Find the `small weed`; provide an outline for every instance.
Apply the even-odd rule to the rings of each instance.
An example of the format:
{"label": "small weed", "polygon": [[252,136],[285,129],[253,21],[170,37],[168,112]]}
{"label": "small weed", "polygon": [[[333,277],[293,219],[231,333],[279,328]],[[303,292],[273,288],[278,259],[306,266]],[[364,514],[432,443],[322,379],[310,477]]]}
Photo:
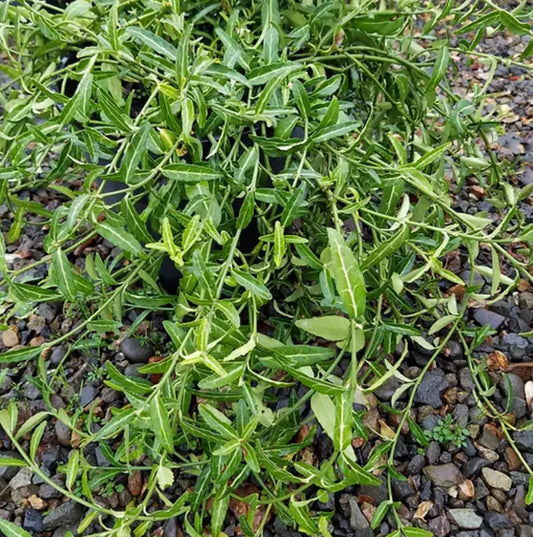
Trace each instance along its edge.
{"label": "small weed", "polygon": [[466,440],[470,434],[468,430],[454,421],[452,415],[450,414],[440,419],[435,427],[432,431],[425,431],[426,437],[430,440],[436,441],[445,446],[446,445],[452,444],[459,448],[466,446]]}

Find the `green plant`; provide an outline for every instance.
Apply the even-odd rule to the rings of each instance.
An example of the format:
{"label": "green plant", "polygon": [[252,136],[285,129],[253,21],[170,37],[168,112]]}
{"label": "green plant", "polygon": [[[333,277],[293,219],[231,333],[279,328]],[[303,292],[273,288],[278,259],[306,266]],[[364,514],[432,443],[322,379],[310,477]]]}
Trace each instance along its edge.
{"label": "green plant", "polygon": [[[463,315],[470,299],[494,301],[513,290],[520,277],[532,280],[527,259],[533,240],[533,226],[525,226],[520,204],[533,188],[517,189],[508,183],[489,145],[494,119],[484,107],[485,86],[462,98],[450,86],[453,65],[447,39],[436,39],[431,30],[446,17],[481,40],[487,23],[527,34],[524,7],[509,13],[485,1],[421,9],[419,2],[310,2],[117,1],[75,1],[62,10],[23,0],[0,5],[1,38],[6,57],[0,68],[10,79],[1,89],[4,120],[0,131],[1,197],[13,214],[0,240],[4,324],[40,302],[63,300],[65,314],[77,322],[71,330],[40,346],[14,349],[0,356],[4,364],[37,359],[38,383],[49,408],[19,426],[16,402],[0,412],[0,424],[24,461],[43,481],[53,484],[40,468],[36,452],[46,428],[57,419],[75,431],[81,441],[65,469],[66,483],[59,491],[89,509],[78,532],[94,525],[102,536],[143,536],[163,521],[180,515],[187,535],[220,534],[231,498],[250,506],[239,522],[244,535],[260,535],[271,512],[308,535],[328,535],[328,517],[311,509],[314,500],[354,484],[379,484],[375,475],[385,456],[388,481],[398,477],[393,456],[404,424],[417,436],[421,432],[409,415],[417,387],[452,335],[464,329]],[[125,376],[110,360],[106,364],[107,385],[122,393],[125,402],[97,432],[75,411],[58,410],[49,402],[58,380],[45,367],[46,350],[63,341],[73,351],[86,345],[102,348],[100,333],[116,333],[132,308],[146,318],[154,309],[166,315],[164,326],[171,351],[162,361],[142,366],[142,373],[159,375],[157,382]],[[117,475],[128,475],[137,461],[148,457],[146,492],[123,512],[100,505],[93,497],[85,448],[98,444]],[[351,439],[371,437],[360,415],[353,412],[354,396],[363,397],[395,375],[403,381],[391,404],[402,414],[398,430],[375,446],[368,460],[358,460]],[[44,257],[19,268],[9,268],[3,254],[32,224],[46,229]],[[489,188],[498,217],[460,212],[451,201],[468,177]],[[432,354],[418,379],[405,378],[399,370],[410,348],[421,345]],[[302,455],[315,442],[318,423],[334,444],[333,455],[315,466]],[[163,258],[170,257],[181,274],[177,294],[167,294],[156,281]],[[444,257],[458,251],[469,259],[472,271],[467,283],[445,267]],[[426,535],[421,529],[405,527],[391,493],[375,520],[392,511],[398,526],[393,535]],[[43,188],[64,201],[52,212],[34,193]],[[174,479],[178,471],[195,481],[194,490],[180,491]],[[473,285],[476,271],[492,279],[489,292]],[[475,43],[461,42],[454,52],[475,57]],[[122,182],[120,202],[105,188],[108,181]],[[444,291],[454,285],[464,286],[464,300]],[[415,37],[416,24],[429,15],[421,37]],[[93,241],[101,248],[86,254],[83,246]],[[32,270],[42,266],[47,276],[39,279]],[[464,332],[471,346],[477,336]]]}
{"label": "green plant", "polygon": [[454,421],[452,415],[450,414],[440,419],[432,431],[424,431],[429,440],[435,440],[443,445],[452,444],[459,448],[466,445],[466,440],[469,436],[469,431]]}

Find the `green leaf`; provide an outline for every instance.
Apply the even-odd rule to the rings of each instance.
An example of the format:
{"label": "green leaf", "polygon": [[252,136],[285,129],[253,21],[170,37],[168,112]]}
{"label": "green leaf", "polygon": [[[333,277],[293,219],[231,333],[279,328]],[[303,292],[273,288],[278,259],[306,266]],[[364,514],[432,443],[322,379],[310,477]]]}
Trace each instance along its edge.
{"label": "green leaf", "polygon": [[285,228],[291,224],[295,219],[299,209],[301,209],[305,204],[306,191],[306,187],[304,183],[295,189],[286,203],[282,213],[281,220],[281,226]]}
{"label": "green leaf", "polygon": [[255,206],[255,197],[253,192],[248,192],[245,197],[241,207],[239,213],[237,220],[237,228],[242,230],[247,228],[251,222],[254,214]]}
{"label": "green leaf", "polygon": [[420,528],[412,527],[404,527],[403,529],[402,527],[402,532],[405,537],[432,537],[433,533],[430,531],[425,530]]}
{"label": "green leaf", "polygon": [[122,160],[120,170],[121,176],[124,182],[129,185],[133,185],[136,182],[134,174],[142,158],[147,153],[147,143],[149,138],[151,127],[150,123],[147,121],[143,121],[129,143],[125,154]]}
{"label": "green leaf", "polygon": [[6,537],[31,537],[30,533],[29,533],[23,529],[18,525],[16,525],[0,517],[0,530],[4,535]]}
{"label": "green leaf", "polygon": [[441,46],[438,52],[437,56],[432,72],[431,77],[427,83],[426,88],[426,94],[434,90],[445,76],[447,71],[450,58],[449,51],[447,46]]}
{"label": "green leaf", "polygon": [[211,513],[211,534],[216,536],[220,535],[226,516],[230,499],[230,493],[225,493],[216,497],[214,500]]}
{"label": "green leaf", "polygon": [[115,227],[110,223],[105,221],[101,223],[98,223],[95,227],[97,233],[117,247],[124,251],[132,253],[133,255],[140,256],[143,252],[143,248],[139,242],[131,233],[127,232],[122,228]]}
{"label": "green leaf", "polygon": [[339,115],[339,103],[338,99],[334,96],[329,104],[327,109],[318,126],[317,130],[318,132],[337,123]]}
{"label": "green leaf", "polygon": [[317,144],[336,138],[340,137],[352,132],[358,127],[358,123],[354,121],[348,121],[350,122],[345,122],[327,126],[325,127],[319,128],[311,135],[310,140],[312,144]]}
{"label": "green leaf", "polygon": [[347,339],[350,335],[350,321],[344,317],[336,316],[322,316],[306,319],[300,319],[295,321],[295,325],[299,328],[321,338],[331,341],[341,341]]}
{"label": "green leaf", "polygon": [[150,409],[151,425],[156,437],[167,452],[173,453],[174,449],[174,444],[172,430],[168,412],[159,393],[157,396],[153,398],[150,404]]}
{"label": "green leaf", "polygon": [[72,490],[77,478],[80,460],[80,451],[76,449],[71,452],[71,453],[67,464],[65,468],[66,480],[65,485],[68,490]]}
{"label": "green leaf", "polygon": [[316,392],[311,398],[311,408],[318,422],[322,427],[328,436],[333,440],[335,436],[336,412],[336,407],[331,397],[328,395]]}
{"label": "green leaf", "polygon": [[15,436],[16,439],[20,439],[24,436],[50,415],[50,413],[46,411],[40,411],[35,414],[26,420],[20,427],[17,432]]}
{"label": "green leaf", "polygon": [[504,10],[500,10],[499,14],[501,21],[506,28],[513,33],[517,35],[525,35],[530,32],[531,28],[530,24],[523,22],[519,21],[511,12]]}
{"label": "green leaf", "polygon": [[6,457],[0,456],[0,468],[3,467],[26,467],[26,463],[21,459],[19,459],[11,457]]}
{"label": "green leaf", "polygon": [[397,233],[387,240],[382,243],[377,245],[368,255],[361,264],[361,270],[364,271],[376,266],[383,260],[388,258],[406,242],[409,236],[409,229],[407,226],[403,226]]}
{"label": "green leaf", "polygon": [[41,351],[41,347],[31,347],[29,348],[22,348],[10,350],[1,354],[0,355],[0,363],[16,363],[32,359],[40,355]]}
{"label": "green leaf", "polygon": [[532,505],[533,503],[533,476],[530,476],[528,486],[528,490],[526,495],[525,500],[526,505]]}
{"label": "green leaf", "polygon": [[371,525],[371,529],[375,530],[379,527],[381,523],[384,519],[392,504],[392,500],[383,500],[376,509],[372,518]]}
{"label": "green leaf", "polygon": [[157,470],[156,477],[158,485],[163,490],[173,485],[174,481],[174,475],[172,469],[167,467],[163,465],[160,465]]}
{"label": "green leaf", "polygon": [[64,295],[70,300],[75,300],[77,292],[77,288],[75,282],[71,266],[64,252],[60,248],[52,254],[52,265],[56,282],[58,287]]}
{"label": "green leaf", "polygon": [[262,85],[279,76],[285,76],[303,69],[303,65],[298,63],[276,63],[259,67],[252,70],[248,73],[248,80],[251,85]]}
{"label": "green leaf", "polygon": [[162,171],[162,174],[169,179],[186,183],[197,183],[203,181],[210,181],[223,178],[223,174],[207,165],[191,164],[175,164],[164,167]]}
{"label": "green leaf", "polygon": [[527,45],[523,51],[520,56],[521,61],[530,56],[533,55],[533,38],[532,36],[529,40]]}
{"label": "green leaf", "polygon": [[31,460],[35,462],[36,456],[42,437],[47,426],[47,422],[41,422],[36,428],[33,433],[30,442],[30,446],[29,453]]}
{"label": "green leaf", "polygon": [[248,291],[254,296],[256,296],[262,300],[268,301],[273,297],[267,287],[256,279],[252,275],[236,269],[232,269],[231,273],[236,282],[243,287]]}
{"label": "green leaf", "polygon": [[231,422],[227,417],[214,407],[208,404],[201,404],[198,408],[200,415],[202,418],[212,430],[218,433],[223,437],[227,439],[237,439],[239,438],[232,426]]}
{"label": "green leaf", "polygon": [[434,161],[442,159],[443,155],[449,148],[451,144],[449,143],[445,143],[425,153],[424,155],[414,162],[413,167],[418,170],[422,170]]}
{"label": "green leaf", "polygon": [[353,390],[346,387],[343,393],[336,397],[335,427],[333,440],[335,449],[339,451],[342,451],[348,447],[352,439],[353,413]]}
{"label": "green leaf", "polygon": [[327,268],[334,280],[336,288],[344,305],[346,311],[349,316],[354,319],[361,318],[364,314],[366,302],[366,291],[363,277],[358,265],[352,252],[338,231],[330,228],[327,231],[331,259],[327,265]]}
{"label": "green leaf", "polygon": [[176,60],[177,56],[177,49],[160,36],[158,36],[151,32],[142,28],[133,26],[126,27],[126,33],[131,36],[137,39],[156,52],[167,57],[172,60]]}

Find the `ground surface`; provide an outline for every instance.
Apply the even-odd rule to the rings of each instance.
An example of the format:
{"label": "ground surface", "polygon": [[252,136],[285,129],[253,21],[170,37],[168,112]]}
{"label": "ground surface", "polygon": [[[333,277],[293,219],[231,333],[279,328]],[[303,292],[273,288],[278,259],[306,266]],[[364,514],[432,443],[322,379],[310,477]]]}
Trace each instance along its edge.
{"label": "ground surface", "polygon": [[[436,537],[528,537],[533,535],[533,508],[526,507],[525,500],[529,478],[517,456],[509,446],[496,422],[491,422],[477,407],[471,378],[459,341],[450,340],[447,350],[419,386],[413,417],[423,430],[432,431],[442,416],[449,414],[470,433],[462,448],[433,441],[423,451],[407,433],[401,437],[397,452],[397,468],[408,480],[393,482],[394,498],[401,502],[400,516],[432,531]],[[52,398],[53,406],[70,410],[79,406],[92,409],[95,416],[107,417],[110,407],[121,405],[120,395],[102,384],[101,365],[109,359],[128,375],[137,375],[138,366],[163,350],[165,341],[160,337],[163,315],[154,314],[141,323],[137,333],[148,342],[144,348],[135,340],[101,341],[102,353],[80,349],[64,361],[64,348],[56,347],[49,357],[51,365],[57,368],[62,387]],[[514,295],[487,308],[482,304],[473,304],[469,311],[472,326],[488,324],[496,331],[477,352],[493,356],[493,374],[502,380],[492,398],[495,404],[504,407],[509,389],[501,372],[506,369],[513,388],[509,409],[519,426],[532,418],[524,385],[533,378],[533,339],[518,335],[533,330],[533,290],[525,281]],[[19,524],[34,536],[61,537],[84,517],[84,509],[64,499],[55,489],[17,468],[0,467],[0,516]],[[499,67],[491,86],[494,92],[493,105],[503,116],[506,129],[495,145],[499,158],[508,161],[518,185],[533,183],[533,81],[520,67]],[[317,504],[316,509],[335,513],[331,521],[333,535],[357,537],[387,535],[393,528],[386,519],[376,531],[370,529],[369,522],[377,506],[387,496],[385,484],[381,487],[354,487],[331,497],[327,504]],[[30,345],[70,330],[75,322],[59,304],[42,306],[2,333],[0,351],[19,344]],[[33,381],[36,366],[31,364],[9,369],[0,387],[0,399],[5,402],[16,398],[21,401],[21,411],[29,416],[46,407]],[[57,466],[67,462],[76,438],[59,423],[51,430],[47,430],[40,455],[44,471],[59,481],[65,480]],[[143,476],[138,472],[127,481],[111,482],[97,490],[99,501],[113,508],[124,506],[142,490]],[[42,256],[42,229],[30,225],[18,244],[8,248],[8,261],[16,268]],[[397,386],[391,382],[377,391],[363,419],[371,429],[385,431],[388,425],[396,426],[392,417],[382,418],[379,403],[388,403]],[[464,212],[493,211],[489,193],[471,184],[455,202]],[[460,73],[457,91],[470,92],[473,83],[484,83],[488,68],[477,62],[470,65],[457,63]],[[514,47],[520,46],[520,38],[498,37],[484,41],[485,51],[504,57],[512,55]],[[409,355],[403,372],[407,377],[416,378],[427,359],[422,350]],[[533,465],[533,434],[532,430],[517,434],[515,439],[526,461]],[[287,528],[274,516],[267,525],[264,536],[297,537],[299,533]],[[318,460],[329,455],[332,446],[324,433],[311,448],[310,456]],[[154,534],[167,537],[184,535],[177,521],[171,520]],[[461,275],[469,269],[460,255],[447,259],[447,268]],[[45,190],[26,194],[39,197],[51,210],[61,202]],[[358,457],[364,462],[377,439],[372,438],[358,448]],[[8,229],[11,216],[6,206],[0,206],[1,229]],[[110,465],[103,453],[97,449],[90,455],[96,466]],[[0,456],[16,456],[0,434]],[[529,222],[533,222],[533,200],[525,200],[523,207]],[[224,531],[230,537],[236,534],[236,522],[232,514]],[[193,483],[185,476],[177,481],[177,487],[185,491]],[[111,248],[105,242],[93,247],[104,251]],[[136,320],[133,313],[128,322]]]}

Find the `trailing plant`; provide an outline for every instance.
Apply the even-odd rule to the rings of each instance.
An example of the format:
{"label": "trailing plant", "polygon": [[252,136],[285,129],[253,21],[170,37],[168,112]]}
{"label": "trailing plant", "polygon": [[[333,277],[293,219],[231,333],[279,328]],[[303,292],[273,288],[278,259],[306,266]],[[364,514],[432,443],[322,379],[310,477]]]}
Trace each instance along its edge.
{"label": "trailing plant", "polygon": [[[392,495],[376,514],[377,525],[389,512],[398,526],[392,535],[421,536],[429,532],[408,526],[398,515],[390,484],[397,477],[395,449],[404,424],[421,443],[425,437],[410,416],[415,390],[452,335],[464,328],[463,314],[471,301],[493,302],[513,290],[520,278],[529,279],[533,227],[525,225],[520,203],[533,189],[512,186],[489,145],[498,119],[483,105],[488,83],[461,97],[453,88],[454,54],[470,56],[488,26],[531,35],[524,7],[506,11],[487,1],[422,8],[418,2],[278,2],[149,1],[119,2],[77,0],[62,7],[23,0],[0,4],[1,40],[5,56],[0,68],[9,79],[2,88],[0,197],[12,214],[0,240],[4,326],[31,313],[39,303],[63,301],[63,313],[75,321],[71,329],[38,346],[12,349],[0,357],[6,367],[36,360],[39,386],[48,409],[20,424],[16,401],[0,412],[0,424],[21,458],[2,463],[27,466],[45,482],[58,487],[39,467],[38,448],[46,429],[59,419],[79,439],[64,470],[66,482],[59,492],[89,509],[78,531],[118,537],[145,535],[164,520],[179,516],[187,535],[221,534],[228,509],[236,501],[245,506],[238,521],[244,535],[260,535],[272,512],[307,535],[328,535],[329,514],[316,510],[314,502],[354,484],[380,484],[375,474],[385,469]],[[149,378],[127,376],[111,360],[105,363],[106,384],[124,395],[125,405],[112,409],[103,424],[80,411],[57,410],[49,401],[61,377],[48,360],[51,347],[68,344],[68,356],[92,346],[105,353],[108,339],[119,334],[130,309],[138,312],[137,326],[155,310],[165,315],[166,353],[139,370]],[[382,435],[367,458],[353,439],[368,440],[371,434],[354,406],[394,376],[403,382],[393,397],[391,411],[402,414],[397,432]],[[98,500],[87,448],[97,445],[111,464],[97,475],[101,486],[139,470],[146,478],[144,492],[124,510],[111,509]],[[13,267],[5,256],[31,226],[44,230],[44,256]],[[497,212],[461,213],[452,200],[469,179],[485,189]],[[429,357],[420,377],[411,380],[400,373],[402,362],[412,348],[425,350]],[[307,455],[318,433],[328,435],[333,447],[330,458],[313,463]],[[447,38],[436,38],[433,29],[444,20],[467,37],[451,50]],[[446,267],[446,259],[457,254],[470,262],[469,282]],[[162,265],[172,275],[175,292],[166,292],[159,279]],[[178,474],[194,480],[193,490],[179,490]],[[478,333],[462,332],[473,349],[480,343]],[[476,272],[491,281],[488,289],[473,284]],[[49,195],[62,200],[59,206],[47,205]],[[489,69],[497,59],[483,56]]]}

